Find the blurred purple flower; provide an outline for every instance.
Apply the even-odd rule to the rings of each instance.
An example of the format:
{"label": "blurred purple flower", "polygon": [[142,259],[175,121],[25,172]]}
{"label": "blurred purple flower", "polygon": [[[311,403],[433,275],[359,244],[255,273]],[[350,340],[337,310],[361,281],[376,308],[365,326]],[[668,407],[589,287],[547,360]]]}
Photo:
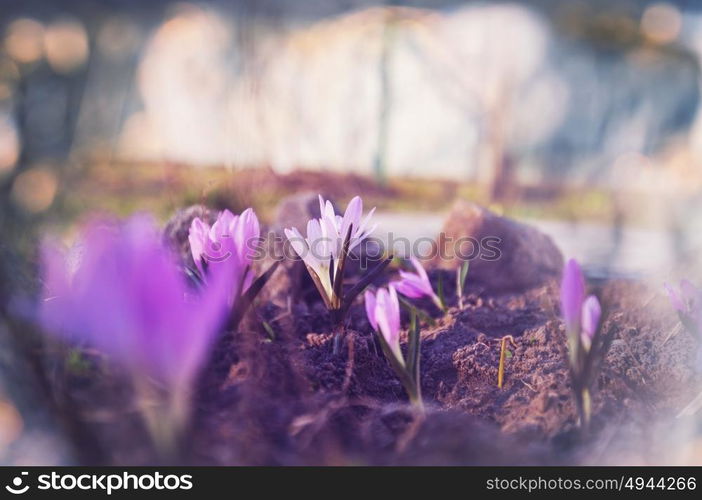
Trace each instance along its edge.
{"label": "blurred purple flower", "polygon": [[433,290],[432,285],[426,272],[421,263],[415,257],[411,257],[410,259],[417,273],[414,273],[400,270],[400,280],[391,283],[399,292],[409,298],[415,298],[430,297],[440,309],[444,309],[440,299]]}
{"label": "blurred purple flower", "polygon": [[699,314],[699,310],[702,305],[702,290],[699,289],[688,280],[682,280],[680,283],[679,292],[666,283],[664,286],[669,296],[672,305],[677,312],[695,316]]}
{"label": "blurred purple flower", "polygon": [[695,336],[700,336],[702,329],[702,290],[697,288],[688,280],[682,280],[679,287],[679,291],[667,284],[664,285],[669,297],[672,306],[677,311],[681,321],[686,328]]}
{"label": "blurred purple flower", "polygon": [[680,294],[673,287],[666,283],[664,287],[669,297],[672,306],[677,312],[682,313],[687,313],[687,308]]}
{"label": "blurred purple flower", "polygon": [[189,241],[193,259],[202,277],[207,280],[211,274],[224,272],[230,275],[232,279],[230,302],[239,294],[247,290],[253,279],[251,268],[254,252],[260,236],[260,224],[253,210],[249,208],[236,217],[228,209],[221,212],[212,227],[197,217],[192,221],[189,236]]}
{"label": "blurred purple flower", "polygon": [[161,381],[174,392],[187,390],[203,363],[225,314],[231,278],[226,272],[210,281],[210,285],[199,294],[192,293],[179,272],[171,254],[163,245],[161,238],[151,218],[139,214],[122,223],[106,220],[93,220],[81,234],[82,254],[75,270],[70,271],[67,257],[57,246],[47,242],[42,246],[42,272],[45,288],[40,310],[40,318],[44,328],[69,340],[88,343],[109,355],[136,375],[149,376]]}
{"label": "blurred purple flower", "polygon": [[561,310],[566,327],[566,332],[575,332],[579,331],[581,325],[582,309],[584,297],[584,278],[580,267],[578,263],[575,259],[569,259],[566,264],[564,269],[561,286]]}
{"label": "blurred purple flower", "polygon": [[367,316],[369,321],[375,330],[382,335],[396,359],[404,366],[404,362],[400,346],[400,308],[397,293],[392,285],[388,289],[382,288],[378,289],[376,294],[369,290],[365,292],[365,304]]}

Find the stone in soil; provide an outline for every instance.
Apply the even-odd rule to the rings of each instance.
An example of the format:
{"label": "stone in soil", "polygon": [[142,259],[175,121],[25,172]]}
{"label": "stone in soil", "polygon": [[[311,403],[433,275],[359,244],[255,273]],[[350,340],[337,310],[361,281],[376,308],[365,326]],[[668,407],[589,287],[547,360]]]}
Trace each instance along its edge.
{"label": "stone in soil", "polygon": [[[550,237],[530,226],[496,214],[476,204],[460,199],[454,205],[443,227],[437,244],[440,251],[434,261],[437,267],[443,269],[457,269],[461,264],[460,257],[470,258],[470,278],[473,282],[481,284],[491,291],[521,291],[541,285],[552,279],[557,279],[560,275],[563,265],[563,256]],[[493,238],[492,243],[488,243],[486,238]]]}

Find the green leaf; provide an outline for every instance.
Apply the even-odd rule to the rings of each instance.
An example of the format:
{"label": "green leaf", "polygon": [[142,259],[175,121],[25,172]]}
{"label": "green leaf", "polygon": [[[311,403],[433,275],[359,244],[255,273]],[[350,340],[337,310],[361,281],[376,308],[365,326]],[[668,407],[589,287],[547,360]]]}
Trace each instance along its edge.
{"label": "green leaf", "polygon": [[461,280],[462,286],[465,286],[465,282],[467,278],[470,265],[470,261],[467,260],[463,262],[461,269]]}
{"label": "green leaf", "polygon": [[439,274],[439,280],[437,293],[441,305],[441,309],[445,311],[446,309],[446,303],[444,293],[443,274]]}
{"label": "green leaf", "polygon": [[270,324],[266,321],[262,321],[262,325],[266,331],[271,341],[277,340],[276,339],[276,334],[274,330]]}
{"label": "green leaf", "polygon": [[[246,292],[239,297],[231,311],[227,326],[230,331],[236,330],[240,322],[249,308],[253,303],[256,297],[263,287],[268,281],[279,265],[279,261],[276,261],[260,276],[250,285]],[[243,276],[247,276],[245,272]]]}
{"label": "green leaf", "polygon": [[333,286],[332,309],[342,309],[343,293],[343,280],[345,265],[348,257],[349,251],[350,240],[353,228],[353,224],[350,224],[344,240],[343,246],[339,260],[339,265],[333,280]]}
{"label": "green leaf", "polygon": [[411,322],[408,334],[408,343],[407,370],[412,378],[418,391],[419,383],[419,370],[420,348],[420,330],[416,312],[413,312],[411,316]]}
{"label": "green leaf", "polygon": [[73,374],[78,375],[83,375],[88,373],[90,369],[90,364],[83,356],[79,349],[71,349],[68,353],[67,357],[65,361],[65,365],[68,371]]}
{"label": "green leaf", "polygon": [[[383,353],[408,394],[410,401],[421,409],[423,409],[423,404],[421,398],[421,387],[419,381],[419,343],[420,337],[416,317],[413,322],[413,326],[409,332],[408,359],[406,363],[403,359],[397,358],[383,336],[378,331],[376,334],[380,342]],[[409,362],[413,363],[414,372],[410,371]]]}
{"label": "green leaf", "polygon": [[464,293],[465,283],[467,277],[469,266],[469,261],[467,260],[462,263],[461,267],[457,269],[456,278],[456,291],[458,302],[459,309],[463,310],[464,304],[463,297]]}
{"label": "green leaf", "polygon": [[381,334],[377,333],[384,355],[389,362],[395,373],[401,382],[411,401],[417,401],[417,396],[416,385],[403,360],[396,358],[391,349]]}
{"label": "green leaf", "polygon": [[385,268],[389,265],[393,258],[392,254],[384,260],[380,262],[362,277],[359,280],[352,288],[345,293],[340,315],[343,317],[355,299],[377,276],[383,272]]}
{"label": "green leaf", "polygon": [[467,260],[462,263],[462,265],[459,270],[458,279],[460,293],[462,296],[464,290],[467,277],[470,265],[470,261]]}

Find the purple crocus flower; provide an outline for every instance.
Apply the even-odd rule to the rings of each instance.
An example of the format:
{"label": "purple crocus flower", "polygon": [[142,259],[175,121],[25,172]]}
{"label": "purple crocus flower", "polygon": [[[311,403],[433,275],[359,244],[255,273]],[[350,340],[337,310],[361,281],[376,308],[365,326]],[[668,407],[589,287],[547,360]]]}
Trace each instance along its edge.
{"label": "purple crocus flower", "polygon": [[671,304],[676,311],[680,313],[687,313],[687,307],[680,294],[673,287],[666,283],[664,287],[669,297]]}
{"label": "purple crocus flower", "polygon": [[601,315],[601,306],[596,296],[592,295],[585,297],[585,280],[579,264],[575,259],[569,259],[565,266],[561,286],[561,310],[568,335],[576,344],[578,338],[585,350],[589,350],[593,339],[599,327]]}
{"label": "purple crocus flower", "polygon": [[667,284],[664,285],[669,297],[672,306],[677,311],[681,321],[688,330],[694,335],[699,336],[702,331],[702,290],[699,289],[688,280],[682,280],[680,283],[679,291]]}
{"label": "purple crocus flower", "polygon": [[362,220],[363,208],[363,204],[362,199],[358,196],[353,197],[348,204],[343,216],[336,215],[332,203],[319,195],[320,215],[321,213],[320,224],[325,226],[327,233],[332,240],[331,248],[334,259],[338,260],[349,227],[353,226],[351,231],[349,246],[350,252],[374,231],[377,225],[369,226],[370,221],[375,211],[374,207]]}
{"label": "purple crocus flower", "polygon": [[69,258],[55,245],[46,242],[42,248],[42,272],[45,288],[40,310],[40,318],[44,328],[69,340],[89,344],[109,355],[137,376],[153,377],[169,388],[172,393],[187,391],[206,357],[226,310],[231,277],[224,273],[213,279],[201,294],[194,294],[184,281],[169,250],[164,247],[159,233],[150,217],[138,215],[121,224],[106,220],[93,220],[82,233],[82,254],[74,270],[69,269]]}
{"label": "purple crocus flower", "polygon": [[567,331],[572,332],[579,331],[580,327],[584,294],[584,278],[580,267],[578,263],[575,259],[569,259],[565,266],[561,286],[561,310]]}
{"label": "purple crocus flower", "polygon": [[348,251],[350,252],[356,247],[375,230],[376,225],[369,227],[369,223],[375,211],[374,207],[363,219],[363,202],[359,196],[355,196],[349,203],[343,216],[337,215],[331,202],[319,195],[320,219],[310,219],[307,224],[307,233],[305,238],[297,228],[285,228],[284,233],[296,254],[300,257],[318,278],[327,301],[333,301],[333,285],[342,262],[341,255],[347,234],[351,228]]}
{"label": "purple crocus flower", "polygon": [[397,293],[394,287],[390,285],[389,289],[379,288],[376,294],[369,290],[365,292],[365,304],[367,316],[369,321],[375,330],[382,335],[396,359],[404,366],[404,362],[400,346],[400,308]]}
{"label": "purple crocus flower", "polygon": [[[343,216],[337,215],[331,202],[319,195],[320,218],[308,221],[306,238],[295,228],[284,229],[284,233],[295,251],[320,279],[327,296],[331,299],[332,291],[332,279],[336,279],[336,275],[341,263],[340,255],[348,232],[351,227],[348,251],[352,251],[375,230],[376,225],[369,227],[369,223],[375,211],[374,207],[363,219],[363,202],[359,196],[355,196],[349,203]],[[333,265],[333,276],[328,276]]]}
{"label": "purple crocus flower", "polygon": [[702,305],[702,290],[699,289],[688,280],[682,280],[680,283],[680,287],[679,292],[669,285],[665,284],[665,288],[669,296],[671,303],[675,310],[681,313],[694,316],[698,314],[699,310]]}
{"label": "purple crocus flower", "polygon": [[254,252],[260,236],[260,224],[253,210],[249,208],[236,217],[228,209],[221,212],[212,226],[198,218],[192,220],[189,236],[189,242],[193,259],[202,277],[207,279],[210,274],[224,272],[232,276],[232,294],[230,298],[230,302],[234,300],[238,292],[243,293],[250,285],[253,279],[251,268]]}
{"label": "purple crocus flower", "polygon": [[599,326],[601,314],[601,307],[598,299],[593,295],[589,295],[582,305],[581,330],[581,340],[588,351]]}
{"label": "purple crocus flower", "polygon": [[415,298],[430,297],[440,309],[444,309],[441,301],[434,291],[426,271],[420,262],[415,257],[411,257],[410,259],[417,273],[414,273],[400,270],[400,280],[391,283],[396,288],[398,292],[409,298]]}

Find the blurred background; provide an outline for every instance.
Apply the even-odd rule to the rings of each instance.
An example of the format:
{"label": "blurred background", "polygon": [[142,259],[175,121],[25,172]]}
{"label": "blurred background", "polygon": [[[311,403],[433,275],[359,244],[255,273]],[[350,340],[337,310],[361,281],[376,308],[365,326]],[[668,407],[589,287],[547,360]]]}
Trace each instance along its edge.
{"label": "blurred background", "polygon": [[[354,194],[363,194],[368,206],[378,205],[380,230],[411,238],[436,235],[454,198],[464,197],[538,226],[553,237],[566,255],[580,258],[591,277],[622,276],[650,280],[659,288],[663,281],[700,272],[697,255],[702,243],[702,119],[700,108],[700,56],[702,52],[702,5],[692,1],[579,0],[506,2],[319,0],[228,0],[204,2],[118,0],[1,0],[0,23],[0,305],[8,311],[21,289],[28,294],[26,256],[34,251],[36,235],[46,230],[70,233],[73,220],[97,209],[123,214],[149,209],[165,220],[178,207],[199,202],[239,209],[252,204],[266,221],[283,195],[303,190],[323,191],[344,203]],[[51,462],[45,451],[52,448],[61,463],[61,446],[51,443],[51,426],[40,413],[27,423],[0,396],[0,451],[27,427],[43,434],[12,460]],[[0,382],[0,394],[26,383],[20,367]]]}
{"label": "blurred background", "polygon": [[596,1],[456,2],[432,0],[410,2],[254,0],[189,2],[110,0],[4,1],[0,19],[0,179],[15,211],[58,218],[100,208],[121,212],[147,208],[164,215],[187,202],[234,198],[221,193],[238,189],[243,204],[268,205],[287,190],[336,184],[332,172],[358,180],[341,184],[364,191],[365,179],[386,191],[368,189],[371,200],[387,210],[382,226],[413,237],[438,231],[445,208],[455,196],[469,196],[508,214],[531,220],[554,236],[567,254],[579,256],[596,273],[650,274],[686,260],[686,268],[698,245],[696,215],[701,182],[702,124],[699,117],[702,15],[695,2]]}

